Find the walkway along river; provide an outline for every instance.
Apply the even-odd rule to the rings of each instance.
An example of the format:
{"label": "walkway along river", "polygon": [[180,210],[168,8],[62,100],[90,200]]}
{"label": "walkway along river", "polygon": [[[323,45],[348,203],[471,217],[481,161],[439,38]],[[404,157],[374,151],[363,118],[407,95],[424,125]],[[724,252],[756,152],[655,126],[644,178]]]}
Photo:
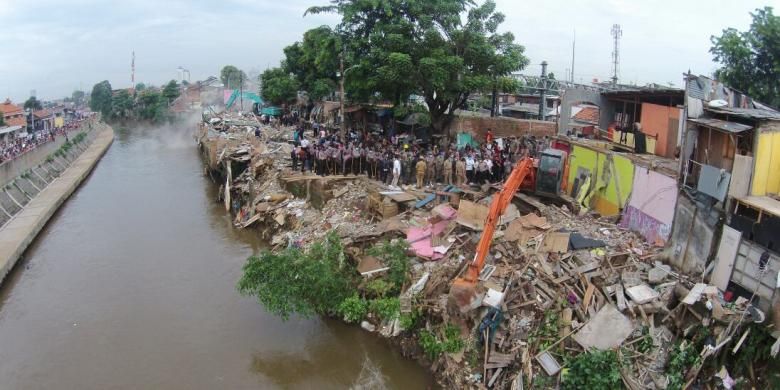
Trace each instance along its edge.
{"label": "walkway along river", "polygon": [[372,376],[377,368],[384,379],[375,381],[391,388],[416,389],[432,386],[432,378],[414,362],[404,359],[382,340],[336,321],[294,318],[286,323],[264,311],[261,305],[238,294],[235,287],[246,257],[263,246],[250,232],[234,231],[222,205],[215,203],[216,187],[202,175],[202,166],[189,129],[158,129],[150,130],[118,130],[113,145],[83,185],[55,215],[4,282],[0,294],[0,389],[162,389],[347,388]]}

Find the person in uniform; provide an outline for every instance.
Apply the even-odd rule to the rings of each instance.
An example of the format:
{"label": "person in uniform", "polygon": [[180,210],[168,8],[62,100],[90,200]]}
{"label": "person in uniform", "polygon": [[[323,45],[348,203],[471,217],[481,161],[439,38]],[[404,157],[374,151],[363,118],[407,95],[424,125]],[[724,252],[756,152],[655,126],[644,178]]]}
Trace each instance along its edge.
{"label": "person in uniform", "polygon": [[456,185],[460,186],[467,182],[467,178],[465,160],[464,158],[461,158],[456,161],[455,167],[456,181]]}
{"label": "person in uniform", "polygon": [[416,171],[416,188],[422,188],[423,186],[427,168],[427,164],[421,155],[417,162],[415,167]]}
{"label": "person in uniform", "polygon": [[448,155],[447,154],[447,158],[444,160],[442,168],[443,180],[442,178],[443,183],[448,184],[446,185],[451,185],[453,184],[452,177],[452,168],[453,170],[452,158]]}

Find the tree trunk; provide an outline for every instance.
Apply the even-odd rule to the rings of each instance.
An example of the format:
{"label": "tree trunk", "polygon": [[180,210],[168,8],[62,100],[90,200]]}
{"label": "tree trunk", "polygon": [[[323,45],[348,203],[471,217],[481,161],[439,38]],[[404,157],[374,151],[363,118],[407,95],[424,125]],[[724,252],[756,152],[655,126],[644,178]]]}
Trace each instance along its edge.
{"label": "tree trunk", "polygon": [[497,116],[497,104],[498,92],[496,83],[494,80],[494,84],[492,92],[491,107],[491,115],[489,116],[493,117]]}

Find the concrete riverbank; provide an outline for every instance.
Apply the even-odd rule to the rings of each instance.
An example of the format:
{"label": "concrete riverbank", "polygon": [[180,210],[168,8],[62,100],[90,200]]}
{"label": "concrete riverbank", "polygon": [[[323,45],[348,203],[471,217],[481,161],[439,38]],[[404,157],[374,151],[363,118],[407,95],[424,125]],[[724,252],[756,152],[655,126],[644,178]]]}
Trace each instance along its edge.
{"label": "concrete riverbank", "polygon": [[114,138],[114,131],[106,125],[104,129],[100,129],[94,140],[89,146],[67,169],[36,196],[17,214],[6,224],[0,230],[0,283],[2,281],[51,217],[65,201],[79,186],[88,175],[112,143]]}

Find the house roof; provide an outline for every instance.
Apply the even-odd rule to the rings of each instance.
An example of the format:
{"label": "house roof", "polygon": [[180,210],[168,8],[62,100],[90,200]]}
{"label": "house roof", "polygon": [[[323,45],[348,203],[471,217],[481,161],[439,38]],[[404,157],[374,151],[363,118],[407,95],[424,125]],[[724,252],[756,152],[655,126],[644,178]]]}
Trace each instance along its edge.
{"label": "house roof", "polygon": [[53,115],[52,114],[49,110],[45,109],[41,109],[43,110],[38,110],[33,112],[33,116],[38,119],[44,119],[49,117]]}
{"label": "house roof", "polygon": [[22,129],[22,126],[15,125],[13,126],[0,127],[0,134],[5,134],[9,133]]}
{"label": "house roof", "polygon": [[780,120],[780,112],[769,109],[759,108],[746,108],[724,107],[705,107],[706,110],[714,113],[737,116],[743,118],[757,120]]}
{"label": "house roof", "polygon": [[722,131],[732,133],[738,133],[752,129],[753,127],[748,125],[711,118],[689,118],[688,121],[711,128]]}
{"label": "house roof", "polygon": [[[501,109],[502,110],[521,112],[538,115],[539,109],[539,104],[523,103],[516,103],[511,105],[502,106]],[[555,110],[545,109],[545,116],[557,115],[556,114]]]}
{"label": "house roof", "polygon": [[582,122],[594,124],[599,124],[599,108],[592,106],[584,106],[579,108],[582,108],[571,118],[577,121]]}
{"label": "house roof", "polygon": [[0,105],[0,111],[4,113],[6,115],[10,115],[19,113],[23,112],[22,108],[13,104],[9,99],[5,99],[7,100],[1,104]]}

